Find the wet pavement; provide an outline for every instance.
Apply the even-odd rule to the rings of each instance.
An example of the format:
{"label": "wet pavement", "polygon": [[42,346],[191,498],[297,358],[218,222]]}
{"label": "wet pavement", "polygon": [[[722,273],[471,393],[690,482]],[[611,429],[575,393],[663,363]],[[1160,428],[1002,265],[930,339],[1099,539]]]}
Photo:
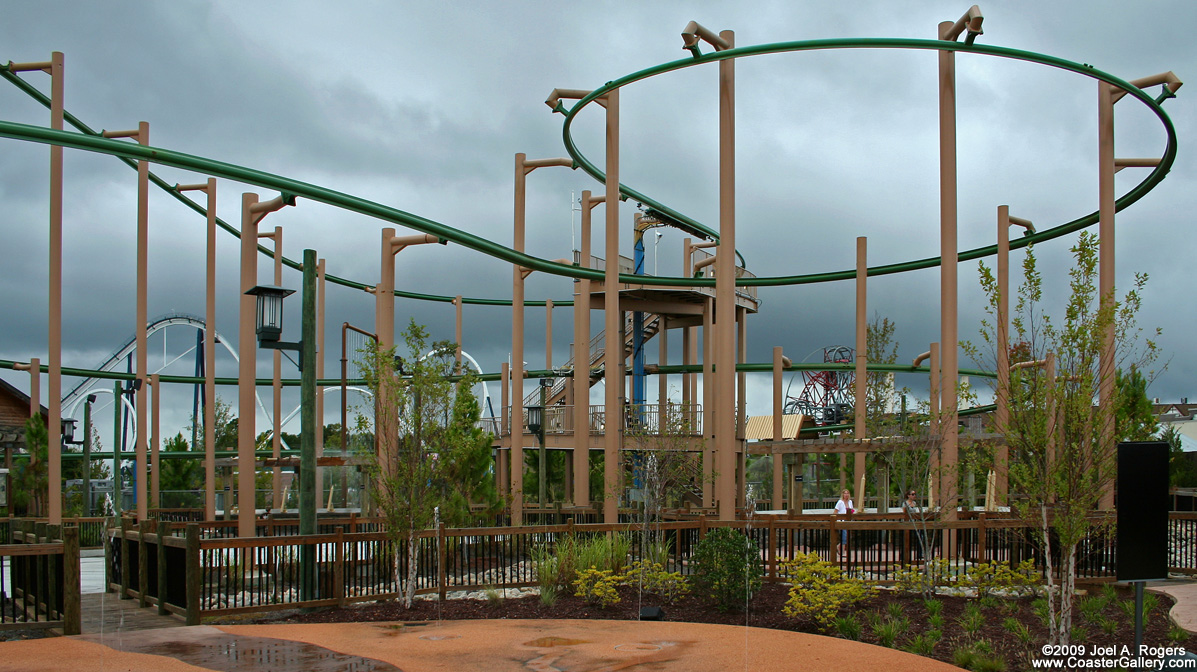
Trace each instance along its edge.
{"label": "wet pavement", "polygon": [[343,670],[357,672],[464,670],[555,672],[611,672],[634,669],[723,672],[730,669],[814,671],[880,669],[890,672],[937,672],[958,669],[944,663],[885,648],[835,638],[765,629],[676,622],[481,620],[407,624],[399,623],[287,624],[176,628],[122,633],[102,639],[94,635],[0,644],[0,670],[47,671],[119,670],[161,672],[192,670],[294,672]]}

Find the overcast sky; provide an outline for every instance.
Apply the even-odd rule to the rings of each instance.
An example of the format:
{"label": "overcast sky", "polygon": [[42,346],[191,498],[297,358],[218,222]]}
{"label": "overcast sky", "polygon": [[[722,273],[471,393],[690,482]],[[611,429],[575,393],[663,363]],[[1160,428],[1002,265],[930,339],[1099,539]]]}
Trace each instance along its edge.
{"label": "overcast sky", "polygon": [[[692,19],[714,30],[734,29],[738,45],[837,37],[935,37],[937,22],[959,18],[966,2],[886,2],[845,3],[743,2],[559,3],[328,2],[90,3],[5,2],[0,60],[41,61],[56,49],[66,54],[66,108],[95,129],[124,130],[148,120],[152,145],[261,169],[377,201],[511,246],[514,155],[563,157],[562,120],[542,103],[554,87],[591,89],[631,72],[686,56],[678,33]],[[737,246],[757,276],[845,270],[854,266],[855,236],[869,236],[870,266],[938,255],[937,60],[934,53],[853,49],[753,57],[737,63]],[[960,250],[994,243],[998,204],[1046,228],[1097,210],[1096,84],[1078,74],[966,53],[957,58]],[[112,157],[66,151],[64,365],[93,368],[133,336],[136,174]],[[1190,274],[1196,250],[1190,221],[1197,207],[1191,90],[1165,104],[1181,146],[1173,171],[1155,191],[1117,217],[1117,283],[1124,289],[1137,271],[1151,274],[1139,321],[1165,331],[1159,342],[1169,366],[1148,392],[1167,401],[1197,395]],[[1092,66],[1129,80],[1172,69],[1182,79],[1197,77],[1196,4],[1177,2],[1003,2],[985,6],[983,43],[1046,53]],[[716,67],[708,64],[625,87],[621,97],[623,182],[712,227],[718,228]],[[46,358],[48,148],[5,139],[0,165],[0,359]],[[821,347],[854,342],[852,282],[761,289],[762,309],[749,321],[749,360],[768,361],[774,344],[798,361],[819,359]],[[160,191],[150,192],[150,317],[173,312],[203,315],[204,220]],[[372,284],[378,281],[378,240],[385,223],[302,200],[262,223],[284,228],[284,254],[298,260],[307,246],[327,259],[329,273]],[[409,248],[398,255],[396,286],[412,291],[510,299],[511,266],[459,246]],[[869,281],[869,312],[896,320],[900,360],[908,361],[939,338],[939,272],[933,269]],[[582,173],[556,168],[537,171],[528,181],[528,252],[547,259],[569,257],[579,235],[570,197],[603,187]],[[510,309],[466,307],[464,346],[487,371],[497,371],[510,350]],[[1128,98],[1116,107],[1117,156],[1154,157],[1165,151],[1162,126],[1142,105]],[[373,298],[362,292],[329,285],[325,376],[337,376],[341,322],[373,329]],[[236,345],[238,240],[220,233],[217,332]],[[400,328],[412,316],[438,338],[453,338],[453,306],[399,299],[395,308]],[[976,261],[960,265],[960,338],[975,340],[982,313]],[[1051,305],[1060,303],[1067,280],[1069,237],[1039,246]],[[9,84],[0,82],[0,119],[46,125],[49,112]],[[150,367],[155,370],[194,344],[194,331],[172,327],[151,340]],[[595,105],[573,127],[582,152],[603,166],[603,115]],[[668,276],[680,273],[684,233],[667,229],[646,266]],[[528,299],[571,299],[572,281],[536,273],[528,281]],[[165,398],[163,431],[170,434],[189,423],[190,389]],[[527,363],[544,365],[544,310],[528,309]],[[554,312],[554,364],[568,360],[573,317],[566,307]],[[240,193],[256,187],[221,180],[218,213],[228,222],[239,222]],[[750,412],[769,412],[768,379],[753,379]],[[621,205],[621,253],[630,257],[633,202]],[[201,182],[205,175],[152,166],[168,182]],[[1138,184],[1147,171],[1132,168],[1117,175],[1119,195]],[[288,336],[298,337],[299,297],[289,300]],[[221,350],[216,373],[235,376],[234,359]],[[0,377],[27,390],[28,375],[0,369]],[[186,357],[162,371],[188,376],[194,361]],[[48,92],[49,77],[31,72],[25,79]],[[263,285],[272,280],[268,257],[258,261]],[[299,273],[287,270],[282,284],[299,288]],[[337,395],[328,395],[328,420],[335,419]],[[258,375],[269,375],[269,356],[261,354]],[[593,252],[606,255],[596,233]]]}

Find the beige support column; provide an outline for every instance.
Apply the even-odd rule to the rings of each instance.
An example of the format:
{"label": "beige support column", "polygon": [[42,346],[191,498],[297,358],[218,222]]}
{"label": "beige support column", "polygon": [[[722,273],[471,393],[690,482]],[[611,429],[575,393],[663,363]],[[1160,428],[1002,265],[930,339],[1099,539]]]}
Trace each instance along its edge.
{"label": "beige support column", "polygon": [[255,390],[256,356],[257,347],[255,329],[255,297],[245,293],[257,284],[257,220],[252,209],[258,204],[258,194],[242,193],[241,247],[241,286],[238,334],[239,367],[238,391],[238,537],[255,537],[255,439],[256,435]]}
{"label": "beige support column", "polygon": [[[773,347],[772,365],[773,399],[773,441],[779,441],[783,439],[782,431],[784,406],[783,390],[782,355],[783,350],[782,346]],[[775,510],[781,509],[784,495],[784,454],[779,452],[775,446],[772,451],[772,499],[771,508]]]}
{"label": "beige support column", "polygon": [[[941,405],[943,412],[941,427],[943,476],[941,488],[945,520],[956,520],[956,482],[952,475],[956,469],[958,432],[957,420],[958,336],[957,313],[957,185],[954,50],[939,50],[939,121],[940,135],[941,259]],[[938,39],[954,41],[959,34],[953,22],[939,23]]]}
{"label": "beige support column", "polygon": [[[1115,166],[1113,88],[1104,82],[1098,81],[1098,90],[1099,254],[1099,285],[1100,303],[1104,307],[1115,300],[1115,185],[1114,180]],[[1114,455],[1114,410],[1116,362],[1115,326],[1112,320],[1104,333],[1099,365],[1099,418],[1103,419],[1100,428],[1100,451],[1106,455]],[[1114,482],[1112,478],[1102,491],[1098,505],[1100,509],[1112,509]]]}
{"label": "beige support column", "polygon": [[[394,346],[394,275],[395,261],[390,242],[395,236],[395,228],[383,228],[381,232],[379,281],[374,290],[376,304],[375,311],[375,331],[379,353],[385,352]],[[375,428],[376,456],[381,461],[384,470],[390,470],[390,461],[397,451],[397,411],[387,385],[380,384],[377,391]]]}
{"label": "beige support column", "polygon": [[203,191],[206,195],[206,284],[204,343],[204,394],[206,401],[203,420],[204,452],[204,473],[205,493],[204,502],[205,520],[215,520],[215,407],[216,403],[215,382],[215,290],[216,268],[216,180],[210,177],[206,183],[185,185],[175,184],[176,191]]}
{"label": "beige support column", "polygon": [[[48,398],[47,437],[48,516],[50,525],[60,525],[62,508],[61,441],[61,371],[62,271],[63,155],[63,146],[51,145],[50,149],[48,295]],[[51,61],[31,63],[8,63],[9,72],[42,71],[51,76],[50,119],[52,129],[63,130],[64,106],[64,57],[62,52],[52,52]],[[35,417],[40,411],[39,397],[31,396]],[[31,372],[40,379],[39,367],[32,367]]]}
{"label": "beige support column", "polygon": [[713,323],[714,311],[713,300],[704,298],[702,333],[703,348],[702,361],[702,393],[703,405],[702,416],[704,444],[703,461],[703,508],[711,508],[715,501],[715,477],[718,469],[715,463],[715,429],[716,425],[715,412],[715,395],[716,387],[713,374]]}
{"label": "beige support column", "polygon": [[[577,291],[574,307],[574,402],[573,501],[576,506],[588,506],[590,502],[589,465],[590,441],[590,372],[591,358],[590,345],[591,280],[583,278],[576,282]],[[605,201],[605,196],[594,197],[588,189],[581,194],[581,236],[580,247],[581,267],[591,268],[591,232],[592,210],[595,205]]]}
{"label": "beige support column", "polygon": [[[856,318],[855,333],[856,337],[855,384],[855,413],[854,436],[858,439],[868,439],[866,425],[867,359],[867,237],[857,237],[856,242]],[[866,452],[856,452],[854,456],[853,486],[862,483],[866,472]],[[860,510],[864,511],[866,492],[857,492],[854,500]]]}
{"label": "beige support column", "polygon": [[1007,504],[1009,446],[1005,436],[1009,429],[1010,364],[1009,359],[1009,287],[1009,227],[1014,224],[1022,226],[1033,234],[1034,228],[1029,220],[1009,216],[1009,206],[1002,205],[998,207],[997,238],[998,242],[997,269],[998,297],[996,335],[996,352],[997,386],[995,404],[995,431],[1003,435],[996,448],[995,459],[995,493],[991,499],[995,505],[1002,506]]}
{"label": "beige support column", "polygon": [[[523,408],[525,371],[524,366],[524,308],[525,300],[524,283],[527,270],[515,263],[513,268],[512,331],[512,453],[512,523],[520,526],[523,522],[523,450],[524,427]],[[527,174],[538,168],[551,166],[574,167],[571,159],[562,158],[527,160],[525,154],[517,153],[515,157],[514,211],[513,222],[514,235],[513,248],[518,253],[525,253],[525,198]]]}
{"label": "beige support column", "polygon": [[[138,520],[146,520],[148,516],[146,479],[147,473],[147,449],[146,436],[148,432],[146,412],[148,390],[146,385],[148,372],[147,334],[148,318],[147,300],[148,290],[148,161],[138,160],[137,242],[137,272],[136,345],[137,352],[135,368],[137,377],[143,384],[136,390],[136,419],[137,425],[136,456],[136,476],[137,490],[136,495]],[[148,122],[140,122],[136,137],[138,144],[149,145]],[[52,389],[51,396],[58,396]],[[60,484],[61,478],[53,480]]]}
{"label": "beige support column", "polygon": [[[48,516],[50,525],[61,525],[62,511],[61,426],[61,354],[62,276],[63,156],[63,146],[52,145],[50,153],[50,199],[49,264],[50,288],[48,304],[49,319],[48,346],[49,365],[48,370]],[[63,131],[64,85],[64,56],[62,52],[53,52],[48,70],[51,77],[51,128]]]}
{"label": "beige support column", "polygon": [[[63,202],[63,146],[51,146],[50,237],[49,264],[50,285],[49,310],[48,429],[48,516],[50,525],[61,525],[62,511],[61,428],[61,326],[62,304],[62,224]],[[63,131],[64,85],[64,56],[62,52],[52,52],[50,67],[51,83],[51,128]]]}
{"label": "beige support column", "polygon": [[[142,384],[136,389],[135,400],[136,433],[135,452],[135,474],[137,513],[139,521],[146,519],[148,493],[146,478],[147,435],[148,373],[146,345],[148,319],[147,315],[148,261],[148,161],[138,160],[137,230],[136,255],[137,276],[136,280],[135,375]],[[143,146],[149,145],[149,130],[147,122],[140,122],[137,130],[121,131],[103,131],[104,138],[131,138]],[[61,477],[55,479],[51,473],[52,489],[56,481],[61,488]],[[52,497],[51,508],[60,504],[61,496],[56,500]],[[51,428],[51,440],[59,430],[56,426]],[[51,423],[56,422],[52,416]]]}
{"label": "beige support column", "polygon": [[[943,490],[940,482],[942,474],[942,450],[943,442],[941,426],[941,393],[942,373],[940,359],[940,343],[931,343],[930,347],[929,364],[930,368],[929,383],[929,430],[932,435],[937,437],[936,446],[930,453],[929,464],[930,481],[934,483],[938,493],[942,494]],[[928,493],[928,498],[932,497],[933,493]],[[929,499],[929,503],[936,504]]]}
{"label": "beige support column", "polygon": [[[687,417],[687,421],[692,424],[697,424],[699,418],[694,412],[693,406],[696,402],[696,373],[687,373],[682,375],[682,401]],[[697,360],[697,347],[696,328],[691,325],[682,329],[682,343],[683,365],[690,365],[695,364]],[[685,238],[683,244],[683,276],[692,277],[692,247],[690,238]]]}
{"label": "beige support column", "polygon": [[160,458],[161,448],[160,425],[160,399],[161,389],[158,374],[151,374],[149,384],[153,391],[151,406],[151,426],[152,438],[150,460],[148,464],[151,466],[150,473],[150,508],[161,508],[160,487],[160,477],[161,465]]}
{"label": "beige support column", "polygon": [[[720,231],[719,252],[716,256],[715,353],[716,408],[715,413],[716,451],[719,474],[716,491],[720,520],[734,520],[736,516],[735,485],[735,375],[735,239],[735,59],[726,59],[719,62],[719,120],[720,134],[719,203]],[[734,47],[734,32],[726,29],[718,34],[729,48]]]}
{"label": "beige support column", "polygon": [[622,496],[622,485],[620,457],[623,431],[622,382],[623,343],[621,338],[623,317],[619,304],[618,270],[619,266],[619,163],[620,159],[619,134],[619,88],[607,93],[606,122],[605,235],[604,323],[605,331],[604,345],[605,393],[603,517],[604,523],[617,523],[619,503]]}
{"label": "beige support column", "polygon": [[512,444],[509,409],[510,399],[510,370],[508,362],[502,362],[501,367],[501,387],[500,448],[497,455],[497,472],[499,480],[499,491],[501,495],[511,496],[509,463],[510,449]]}
{"label": "beige support column", "polygon": [[996,264],[997,268],[998,297],[996,333],[996,362],[997,384],[995,399],[995,432],[1001,434],[996,448],[995,459],[996,491],[991,499],[997,505],[1005,505],[1007,500],[1009,447],[1007,436],[1009,432],[1009,392],[1010,388],[1009,335],[1009,207],[1002,205],[998,207],[997,238],[998,251]]}
{"label": "beige support column", "polygon": [[[511,476],[512,498],[511,502],[512,524],[518,526],[524,523],[523,514],[524,504],[523,481],[524,464],[523,449],[524,430],[523,411],[524,387],[524,283],[525,277],[522,266],[513,265],[512,337],[511,356]],[[526,155],[518,152],[515,157],[514,228],[513,250],[522,254],[525,250],[525,193],[526,171],[524,166]]]}

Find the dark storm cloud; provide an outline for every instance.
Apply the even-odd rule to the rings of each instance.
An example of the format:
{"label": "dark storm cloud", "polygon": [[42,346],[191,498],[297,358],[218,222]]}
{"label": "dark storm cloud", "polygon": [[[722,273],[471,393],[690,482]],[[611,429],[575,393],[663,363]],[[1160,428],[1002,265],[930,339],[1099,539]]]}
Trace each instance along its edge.
{"label": "dark storm cloud", "polygon": [[[967,4],[894,2],[796,6],[792,3],[607,5],[462,5],[345,3],[334,13],[323,3],[217,3],[206,4],[118,3],[115,8],[79,4],[52,16],[29,2],[7,8],[0,59],[41,60],[56,48],[68,55],[67,107],[96,128],[127,129],[149,120],[154,144],[282,174],[376,200],[509,245],[512,238],[512,156],[562,157],[561,121],[541,103],[553,87],[586,88],[683,55],[677,33],[690,18],[716,29],[735,28],[738,44],[849,36],[933,37],[937,21],[957,18]],[[758,57],[737,65],[738,244],[753,271],[769,276],[852,268],[855,236],[869,236],[870,263],[891,263],[938,254],[938,178],[934,54],[867,51]],[[961,248],[991,244],[999,203],[1045,226],[1096,210],[1096,87],[1085,79],[1020,63],[963,55],[958,60]],[[132,333],[134,173],[108,157],[67,152],[67,365],[93,366]],[[1197,9],[1184,2],[1016,4],[987,5],[984,42],[1059,55],[1132,79],[1172,68],[1182,79],[1197,72],[1197,56],[1186,37]],[[623,180],[715,228],[718,221],[715,68],[709,65],[634,84],[623,93]],[[1126,285],[1136,270],[1152,273],[1141,322],[1166,330],[1160,346],[1173,355],[1170,370],[1151,388],[1153,397],[1190,396],[1197,360],[1186,344],[1192,313],[1182,308],[1194,246],[1190,225],[1196,168],[1183,143],[1196,131],[1186,88],[1167,106],[1182,142],[1177,163],[1161,187],[1119,217],[1118,282]],[[0,158],[0,248],[31,251],[7,257],[0,279],[0,357],[22,359],[45,352],[46,148],[9,142]],[[775,343],[798,360],[826,345],[852,344],[853,283],[761,289],[765,304],[749,323],[749,359],[766,362]],[[151,196],[150,314],[203,312],[203,220],[158,193]],[[302,201],[263,221],[264,230],[284,226],[284,254],[297,260],[308,246],[327,258],[330,273],[369,283],[377,282],[380,222]],[[412,291],[510,299],[511,266],[454,245],[410,248],[397,257],[397,285]],[[896,319],[903,362],[938,340],[938,271],[870,279],[869,312]],[[569,210],[569,194],[603,187],[577,172],[551,168],[528,176],[528,251],[550,259],[569,256],[578,225]],[[496,371],[510,349],[510,312],[499,308],[467,307],[464,343],[487,370]],[[357,290],[329,287],[326,375],[335,375],[342,321],[373,329],[373,298]],[[1158,124],[1125,102],[1118,106],[1118,149],[1122,156],[1153,156],[1164,149]],[[221,233],[217,329],[236,343],[237,241]],[[400,327],[412,316],[440,338],[452,337],[453,306],[400,300],[395,310]],[[961,339],[974,339],[981,310],[974,262],[961,266]],[[579,147],[603,167],[602,109],[592,105],[574,124]],[[44,125],[46,110],[5,84],[0,90],[3,119]],[[1040,247],[1051,290],[1065,279],[1070,238]],[[682,233],[668,231],[655,250],[661,273],[679,273]],[[528,299],[571,299],[571,281],[531,276]],[[528,363],[543,364],[544,310],[528,308]],[[567,358],[573,316],[563,308],[554,312],[554,362]],[[235,224],[244,185],[221,182],[219,213]],[[621,253],[630,256],[630,203],[621,206]],[[603,207],[595,209],[594,253],[602,256]],[[197,181],[199,176],[155,167],[169,181]],[[1128,190],[1142,171],[1123,171],[1118,190]],[[217,371],[232,376],[236,365],[222,352]],[[171,335],[169,361],[190,337]],[[260,258],[259,279],[271,279],[270,259]],[[288,314],[288,329],[298,330],[297,301]],[[283,284],[297,288],[300,276],[287,269]],[[258,356],[260,376],[270,371],[265,354]],[[0,373],[23,387],[27,377]],[[752,405],[768,410],[767,392]],[[44,90],[44,75],[27,76]]]}

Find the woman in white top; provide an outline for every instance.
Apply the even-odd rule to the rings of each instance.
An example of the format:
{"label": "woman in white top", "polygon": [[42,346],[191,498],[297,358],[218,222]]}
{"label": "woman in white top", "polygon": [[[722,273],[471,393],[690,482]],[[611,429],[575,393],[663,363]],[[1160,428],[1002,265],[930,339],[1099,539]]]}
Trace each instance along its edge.
{"label": "woman in white top", "polygon": [[[850,492],[846,489],[841,492],[841,499],[836,502],[835,509],[836,514],[841,515],[845,515],[855,513],[854,505],[850,497]],[[839,552],[841,556],[846,553],[847,537],[846,530],[840,530],[841,538]]]}

